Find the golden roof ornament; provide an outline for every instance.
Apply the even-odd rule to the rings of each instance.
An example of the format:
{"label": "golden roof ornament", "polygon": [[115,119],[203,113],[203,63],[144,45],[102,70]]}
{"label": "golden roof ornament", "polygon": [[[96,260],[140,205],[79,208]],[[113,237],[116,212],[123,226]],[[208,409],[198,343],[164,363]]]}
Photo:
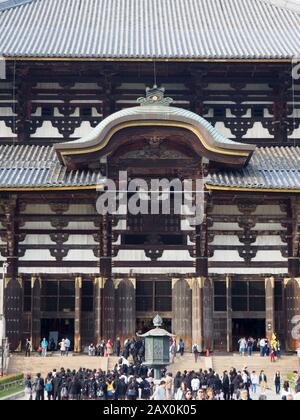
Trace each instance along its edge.
{"label": "golden roof ornament", "polygon": [[138,98],[137,101],[141,106],[157,105],[168,106],[173,102],[173,99],[169,97],[164,96],[165,92],[165,88],[163,87],[158,88],[156,84],[151,88],[147,87],[146,90],[146,95],[147,96]]}

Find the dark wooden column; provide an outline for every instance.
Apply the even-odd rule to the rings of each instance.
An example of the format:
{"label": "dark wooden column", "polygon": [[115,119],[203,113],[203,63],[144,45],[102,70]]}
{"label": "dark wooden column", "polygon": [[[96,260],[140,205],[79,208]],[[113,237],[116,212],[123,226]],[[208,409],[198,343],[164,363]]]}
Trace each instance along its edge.
{"label": "dark wooden column", "polygon": [[299,322],[298,320],[300,304],[300,278],[288,278],[284,280],[284,292],[286,324],[286,349],[290,351],[295,351],[299,344]]}
{"label": "dark wooden column", "polygon": [[77,352],[81,352],[81,305],[82,283],[82,276],[81,278],[80,276],[75,278],[75,318],[74,345],[74,351]]}
{"label": "dark wooden column", "polygon": [[106,339],[115,339],[115,290],[112,278],[112,224],[111,215],[100,215],[100,274],[102,278],[103,289],[102,292],[102,336]]}
{"label": "dark wooden column", "polygon": [[22,344],[22,320],[23,298],[23,281],[18,275],[18,242],[17,238],[18,230],[18,226],[16,221],[17,215],[17,196],[12,196],[7,200],[3,201],[2,205],[4,209],[5,216],[7,251],[6,250],[7,260],[7,272],[5,278],[5,290],[4,294],[5,304],[6,332],[10,345],[11,350],[21,350]]}
{"label": "dark wooden column", "polygon": [[31,319],[31,338],[32,346],[33,350],[37,350],[41,341],[41,293],[42,281],[40,277],[36,276],[31,276],[31,312],[32,310]]}
{"label": "dark wooden column", "polygon": [[289,263],[289,275],[292,277],[298,277],[300,274],[300,250],[299,246],[300,240],[300,197],[292,197],[290,201],[290,205],[288,208],[288,214],[287,216],[291,218],[292,224],[287,227],[288,233],[288,241]]}
{"label": "dark wooden column", "polygon": [[104,283],[102,305],[102,334],[104,339],[115,339],[115,290],[113,281],[110,277],[110,279],[104,279]]}
{"label": "dark wooden column", "polygon": [[17,116],[16,121],[16,129],[18,137],[18,141],[28,141],[30,138],[30,127],[31,123],[32,103],[32,83],[30,77],[30,72],[29,67],[25,67],[18,69],[17,73],[16,88],[16,98],[17,102],[16,109]]}
{"label": "dark wooden column", "polygon": [[203,291],[203,325],[204,347],[205,350],[213,350],[213,283],[211,278],[205,278],[204,282]]}
{"label": "dark wooden column", "polygon": [[203,277],[192,278],[192,345],[197,343],[201,351],[203,350],[203,310],[202,306],[203,296]]}
{"label": "dark wooden column", "polygon": [[103,279],[100,277],[96,277],[94,280],[94,306],[95,328],[95,342],[97,345],[101,341],[102,335],[102,306],[103,284]]}
{"label": "dark wooden column", "polygon": [[135,302],[136,290],[136,278],[129,278],[131,279],[118,280],[114,280],[116,291],[116,337],[118,336],[123,343],[126,338],[131,338],[136,336],[136,306]]}
{"label": "dark wooden column", "polygon": [[288,128],[288,117],[287,119],[288,111],[288,104],[287,104],[290,85],[292,79],[288,71],[287,73],[280,73],[278,79],[277,83],[273,86],[274,98],[273,113],[274,117],[273,124],[274,137],[274,141],[283,144],[287,142]]}
{"label": "dark wooden column", "polygon": [[275,281],[274,277],[269,278],[265,279],[265,283],[266,305],[266,336],[270,341],[272,338],[273,334],[275,331],[275,316],[274,299],[274,295]]}
{"label": "dark wooden column", "polygon": [[232,281],[231,279],[228,275],[226,278],[226,289],[227,297],[226,301],[227,307],[227,352],[231,352],[232,350],[232,340],[233,342],[232,333]]}
{"label": "dark wooden column", "polygon": [[173,332],[177,337],[177,343],[181,337],[185,342],[185,346],[186,350],[191,350],[192,342],[192,293],[191,288],[186,279],[181,279],[172,279],[172,326]]}

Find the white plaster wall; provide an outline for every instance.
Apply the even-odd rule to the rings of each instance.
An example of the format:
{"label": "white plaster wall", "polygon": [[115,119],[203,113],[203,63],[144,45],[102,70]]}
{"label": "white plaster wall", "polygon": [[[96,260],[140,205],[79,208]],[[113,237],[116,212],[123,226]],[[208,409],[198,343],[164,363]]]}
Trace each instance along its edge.
{"label": "white plaster wall", "polygon": [[89,204],[71,204],[69,207],[69,208],[65,214],[69,214],[86,215],[92,215],[96,214],[95,208],[93,205]]}
{"label": "white plaster wall", "polygon": [[10,128],[6,126],[4,121],[0,121],[0,136],[3,137],[11,137],[15,138],[18,136],[12,132],[11,128]]}
{"label": "white plaster wall", "polygon": [[257,230],[262,230],[267,231],[271,230],[286,231],[286,227],[285,229],[280,223],[257,223],[254,229]]}
{"label": "white plaster wall", "polygon": [[269,216],[278,215],[282,215],[283,217],[286,215],[285,212],[282,211],[279,205],[258,205],[254,213],[252,214],[257,215],[271,215]]}
{"label": "white plaster wall", "polygon": [[39,215],[40,214],[44,215],[49,214],[51,215],[56,214],[51,210],[50,205],[46,204],[27,204],[25,210],[20,212],[22,213],[20,214],[35,214]]}
{"label": "white plaster wall", "polygon": [[99,268],[95,267],[87,268],[89,267],[66,267],[62,265],[61,267],[22,267],[18,270],[20,275],[25,274],[35,274],[39,273],[56,274],[71,274],[78,273],[91,274],[100,275],[99,272]]}
{"label": "white plaster wall", "polygon": [[267,236],[259,235],[261,236],[257,236],[255,243],[252,245],[259,246],[283,246],[287,245],[287,244],[283,242],[280,236],[270,235],[265,235]]}
{"label": "white plaster wall", "polygon": [[[83,250],[77,249],[79,250],[69,250],[67,257],[66,256],[62,262],[62,266],[64,263],[64,261],[98,261],[98,260],[97,256],[96,258],[92,250]],[[77,273],[77,268],[76,271]]]}
{"label": "white plaster wall", "polygon": [[91,125],[89,121],[83,121],[80,127],[75,129],[74,133],[69,138],[82,137],[90,133],[92,129]]}
{"label": "white plaster wall", "polygon": [[148,259],[145,255],[145,252],[142,250],[120,250],[117,256],[113,258],[113,261],[151,261],[149,257]]}
{"label": "white plaster wall", "polygon": [[64,230],[84,230],[82,231],[89,230],[95,230],[96,228],[93,222],[88,222],[76,221],[72,221],[74,222],[69,222],[68,227],[64,228]]}
{"label": "white plaster wall", "polygon": [[31,235],[26,235],[26,237],[24,241],[19,243],[22,245],[49,245],[54,244],[56,243],[52,241],[49,235],[35,235],[29,234]]}
{"label": "white plaster wall", "polygon": [[242,244],[237,236],[229,235],[215,235],[214,239],[212,243],[209,243],[209,246],[233,246],[241,246]]}
{"label": "white plaster wall", "polygon": [[4,117],[17,116],[17,114],[13,111],[12,107],[0,107],[0,117]]}
{"label": "white plaster wall", "polygon": [[216,250],[213,257],[209,258],[209,262],[222,262],[227,261],[240,262],[244,262],[244,260],[241,256],[240,258],[238,251],[232,250]]}
{"label": "white plaster wall", "polygon": [[256,257],[252,259],[252,261],[253,263],[258,262],[286,262],[288,258],[284,258],[279,250],[272,250],[270,251],[258,251]]}
{"label": "white plaster wall", "polygon": [[59,132],[57,128],[53,127],[51,122],[49,121],[44,121],[42,126],[38,128],[37,127],[36,133],[31,136],[32,138],[39,137],[44,138],[42,137],[48,138],[46,137],[59,138],[63,138],[63,137]]}
{"label": "white plaster wall", "polygon": [[226,127],[225,126],[223,122],[218,122],[215,124],[215,128],[224,136],[228,138],[235,138],[237,137],[233,134],[232,133],[230,129]]}
{"label": "white plaster wall", "polygon": [[157,268],[153,267],[133,268],[135,267],[129,268],[124,268],[120,267],[122,268],[113,268],[112,271],[113,274],[129,274],[131,271],[133,274],[182,274],[195,273],[195,271],[192,267],[186,268],[179,268],[169,267]]}
{"label": "white plaster wall", "polygon": [[159,261],[195,261],[195,258],[192,258],[187,250],[167,250],[166,252],[165,250],[162,257],[157,260]]}
{"label": "white plaster wall", "polygon": [[256,274],[261,276],[262,274],[266,276],[267,277],[273,274],[275,275],[278,274],[287,274],[287,268],[282,267],[282,268],[269,267],[267,268],[252,268],[248,267],[246,268],[240,267],[242,268],[209,268],[208,273],[211,274],[223,274],[225,279],[226,274],[246,274]]}
{"label": "white plaster wall", "polygon": [[262,126],[263,125],[259,122],[255,122],[252,128],[248,129],[247,133],[243,137],[244,139],[251,138],[273,138],[274,136],[270,134],[268,130]]}
{"label": "white plaster wall", "polygon": [[46,222],[40,221],[38,222],[25,222],[24,226],[22,226],[22,229],[27,229],[46,230],[44,229],[52,230],[56,230],[51,224],[50,222]]}
{"label": "white plaster wall", "polygon": [[56,257],[52,257],[49,250],[41,249],[42,250],[31,249],[30,251],[30,249],[26,251],[24,256],[19,258],[19,261],[35,261],[39,260],[44,261],[56,261],[55,258]]}
{"label": "white plaster wall", "polygon": [[239,227],[238,223],[227,223],[215,222],[212,227],[209,227],[209,230],[221,230],[219,231],[235,230],[240,231],[244,229],[240,227]]}
{"label": "white plaster wall", "polygon": [[97,243],[92,235],[87,235],[83,234],[81,235],[70,235],[68,241],[63,244],[65,245],[97,245]]}
{"label": "white plaster wall", "polygon": [[213,206],[212,210],[210,214],[215,215],[236,215],[240,215],[242,214],[239,210],[237,206],[225,205],[213,205]]}
{"label": "white plaster wall", "polygon": [[37,89],[64,89],[58,84],[60,83],[37,83],[36,88]]}

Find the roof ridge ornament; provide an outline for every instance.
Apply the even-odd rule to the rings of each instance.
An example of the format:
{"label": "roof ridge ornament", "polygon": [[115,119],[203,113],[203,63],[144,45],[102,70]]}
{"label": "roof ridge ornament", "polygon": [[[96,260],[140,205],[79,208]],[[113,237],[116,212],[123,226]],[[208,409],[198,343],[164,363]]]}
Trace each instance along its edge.
{"label": "roof ridge ornament", "polygon": [[157,105],[168,106],[173,102],[173,99],[169,97],[164,96],[165,92],[165,88],[163,87],[158,88],[158,87],[159,86],[155,85],[151,88],[147,87],[146,90],[146,95],[147,96],[138,98],[137,101],[141,106]]}
{"label": "roof ridge ornament", "polygon": [[157,328],[161,327],[163,323],[163,321],[159,314],[157,314],[153,320],[153,325]]}

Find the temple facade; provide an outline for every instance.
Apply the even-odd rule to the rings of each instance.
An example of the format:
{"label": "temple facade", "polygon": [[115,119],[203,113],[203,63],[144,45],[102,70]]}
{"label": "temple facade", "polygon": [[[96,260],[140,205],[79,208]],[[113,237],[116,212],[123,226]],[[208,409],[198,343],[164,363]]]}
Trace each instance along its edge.
{"label": "temple facade", "polygon": [[[202,350],[233,351],[240,336],[269,337],[276,333],[284,349],[295,350],[298,344],[297,317],[300,313],[300,76],[295,58],[300,55],[300,41],[295,30],[300,24],[300,13],[263,0],[228,0],[212,2],[208,0],[122,0],[23,0],[0,2],[0,53],[4,57],[5,75],[0,82],[0,264],[5,330],[12,349],[21,350],[30,336],[35,349],[43,337],[58,339],[68,335],[76,352],[93,342],[116,337],[124,339],[148,330],[155,315],[160,313],[166,329],[185,341],[187,349],[197,342]],[[161,202],[154,213],[149,207],[152,180],[189,181],[193,204],[200,195],[201,223],[192,223],[190,214],[180,201],[180,212],[176,211],[176,191],[173,184],[169,194],[169,211],[164,212]],[[132,180],[144,181],[145,189],[139,189],[136,206],[145,211],[135,214],[129,211],[128,203],[103,215],[98,205],[114,181],[117,194],[124,190],[129,201],[135,191],[129,187]],[[126,181],[119,179],[126,172]]]}

